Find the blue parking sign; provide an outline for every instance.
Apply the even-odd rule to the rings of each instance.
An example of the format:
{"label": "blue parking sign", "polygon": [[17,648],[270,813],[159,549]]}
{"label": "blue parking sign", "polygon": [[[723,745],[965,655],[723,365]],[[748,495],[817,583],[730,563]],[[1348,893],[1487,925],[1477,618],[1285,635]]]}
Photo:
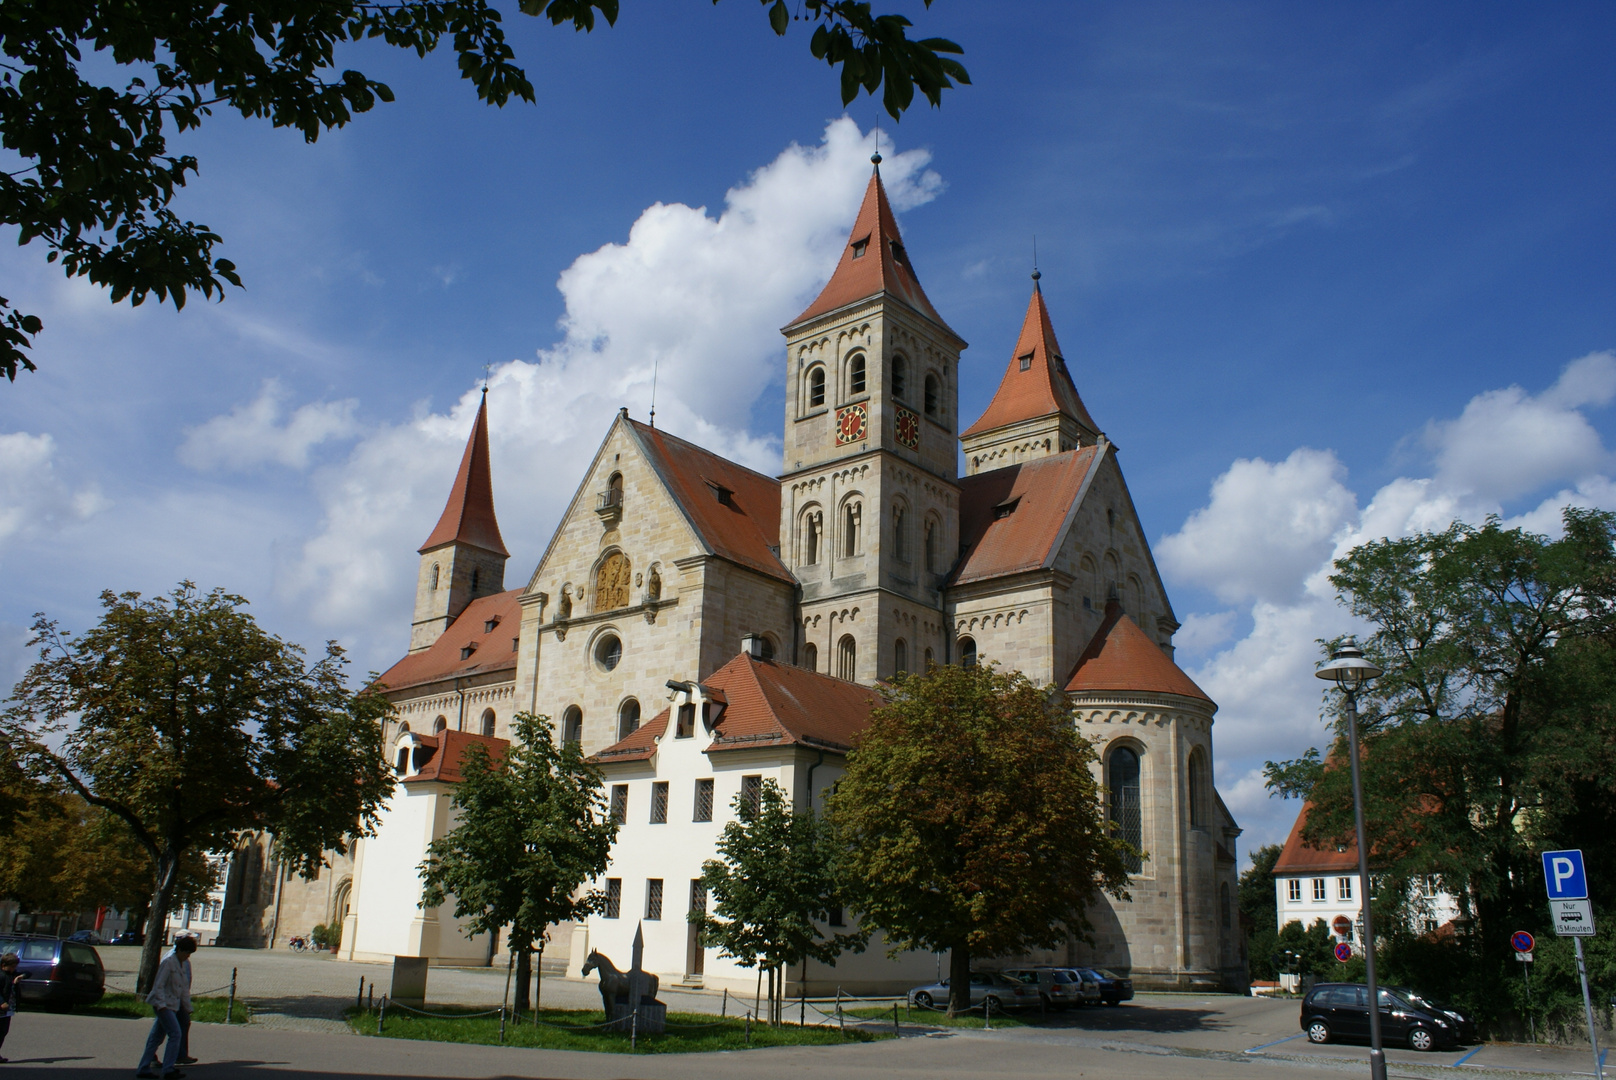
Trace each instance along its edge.
{"label": "blue parking sign", "polygon": [[1542,857],[1548,898],[1552,900],[1577,900],[1586,899],[1588,895],[1583,857],[1580,849],[1543,852]]}

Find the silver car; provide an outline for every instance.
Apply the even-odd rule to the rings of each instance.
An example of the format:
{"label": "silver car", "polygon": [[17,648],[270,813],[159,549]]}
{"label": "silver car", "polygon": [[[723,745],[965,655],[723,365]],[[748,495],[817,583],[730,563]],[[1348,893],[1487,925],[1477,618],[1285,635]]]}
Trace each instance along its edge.
{"label": "silver car", "polygon": [[1080,968],[1041,967],[1006,969],[1005,975],[1027,985],[1036,986],[1046,1007],[1061,1009],[1087,1004],[1098,1004],[1102,998],[1098,981],[1087,977]]}
{"label": "silver car", "polygon": [[[991,1000],[994,1012],[1008,1009],[1037,1007],[1041,1002],[1037,985],[1028,985],[998,973],[983,973],[973,972],[970,976],[970,1007],[977,1007]],[[931,1008],[946,1009],[949,998],[949,979],[912,989],[908,993],[908,1000],[911,1005],[924,1009]]]}

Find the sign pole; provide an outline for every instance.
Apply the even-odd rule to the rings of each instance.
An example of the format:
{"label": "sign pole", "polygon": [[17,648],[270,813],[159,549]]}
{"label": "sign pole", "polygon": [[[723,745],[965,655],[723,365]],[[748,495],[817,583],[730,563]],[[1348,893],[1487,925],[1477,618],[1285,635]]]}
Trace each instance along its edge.
{"label": "sign pole", "polygon": [[1598,1078],[1602,1077],[1599,1048],[1589,988],[1580,936],[1573,938],[1578,971],[1580,978],[1592,1048],[1594,1065],[1594,1076]]}

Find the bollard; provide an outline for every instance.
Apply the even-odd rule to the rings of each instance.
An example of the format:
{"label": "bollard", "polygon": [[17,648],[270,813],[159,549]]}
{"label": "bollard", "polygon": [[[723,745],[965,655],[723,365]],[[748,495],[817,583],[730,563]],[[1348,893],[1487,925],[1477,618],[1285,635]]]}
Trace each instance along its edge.
{"label": "bollard", "polygon": [[746,1018],[746,1027],[745,1040],[747,1048],[751,1047],[752,1015],[749,1011]]}
{"label": "bollard", "polygon": [[721,1006],[721,1018],[727,1018],[727,987],[723,992],[723,998]]}
{"label": "bollard", "polygon": [[1048,1000],[1045,995],[1040,994],[1040,1015],[1041,1021],[1047,1021],[1047,1008]]}
{"label": "bollard", "polygon": [[990,996],[984,999],[984,1015],[985,1017],[984,1030],[991,1030],[991,1013],[993,1004],[993,1000]]}
{"label": "bollard", "polygon": [[230,1025],[233,1012],[237,991],[237,977],[238,969],[233,967],[227,1011],[225,1023]]}
{"label": "bollard", "polygon": [[376,1003],[374,989],[375,991],[374,981],[372,980],[369,985],[368,998],[369,1009],[374,1010]]}
{"label": "bollard", "polygon": [[838,985],[837,991],[836,1012],[838,1018],[841,1035],[845,1039],[845,1015],[841,1003],[841,989]]}
{"label": "bollard", "polygon": [[636,1006],[631,1012],[631,1053],[637,1048],[637,1027],[638,1007]]}
{"label": "bollard", "polygon": [[899,1024],[898,1011],[898,1006],[896,1002],[893,1003],[893,1015],[895,1036],[901,1037],[901,1029]]}
{"label": "bollard", "polygon": [[380,1036],[383,1032],[383,1023],[387,1001],[387,997],[384,993],[380,1003],[380,1008],[378,1012],[377,1027],[376,1035]]}
{"label": "bollard", "polygon": [[356,996],[356,1009],[362,1009],[364,1005],[364,1000],[365,978],[361,975],[359,979],[358,990]]}
{"label": "bollard", "polygon": [[505,1009],[505,1005],[502,1001],[499,1011],[500,1022],[499,1035],[499,1043],[503,1045],[505,1037],[505,1024],[506,1018]]}

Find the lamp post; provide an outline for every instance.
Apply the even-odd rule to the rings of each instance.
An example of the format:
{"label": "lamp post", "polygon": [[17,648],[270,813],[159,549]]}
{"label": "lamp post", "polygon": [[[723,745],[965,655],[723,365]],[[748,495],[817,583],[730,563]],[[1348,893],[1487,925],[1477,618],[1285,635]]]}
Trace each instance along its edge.
{"label": "lamp post", "polygon": [[1365,961],[1371,1046],[1370,1067],[1372,1080],[1386,1080],[1386,1063],[1383,1049],[1375,961],[1375,942],[1371,908],[1371,892],[1368,867],[1368,844],[1366,838],[1360,772],[1356,704],[1356,694],[1366,683],[1382,674],[1383,670],[1366,659],[1354,639],[1349,637],[1333,653],[1330,660],[1316,668],[1316,677],[1334,683],[1343,692],[1348,733],[1351,774],[1363,928],[1362,939]]}

